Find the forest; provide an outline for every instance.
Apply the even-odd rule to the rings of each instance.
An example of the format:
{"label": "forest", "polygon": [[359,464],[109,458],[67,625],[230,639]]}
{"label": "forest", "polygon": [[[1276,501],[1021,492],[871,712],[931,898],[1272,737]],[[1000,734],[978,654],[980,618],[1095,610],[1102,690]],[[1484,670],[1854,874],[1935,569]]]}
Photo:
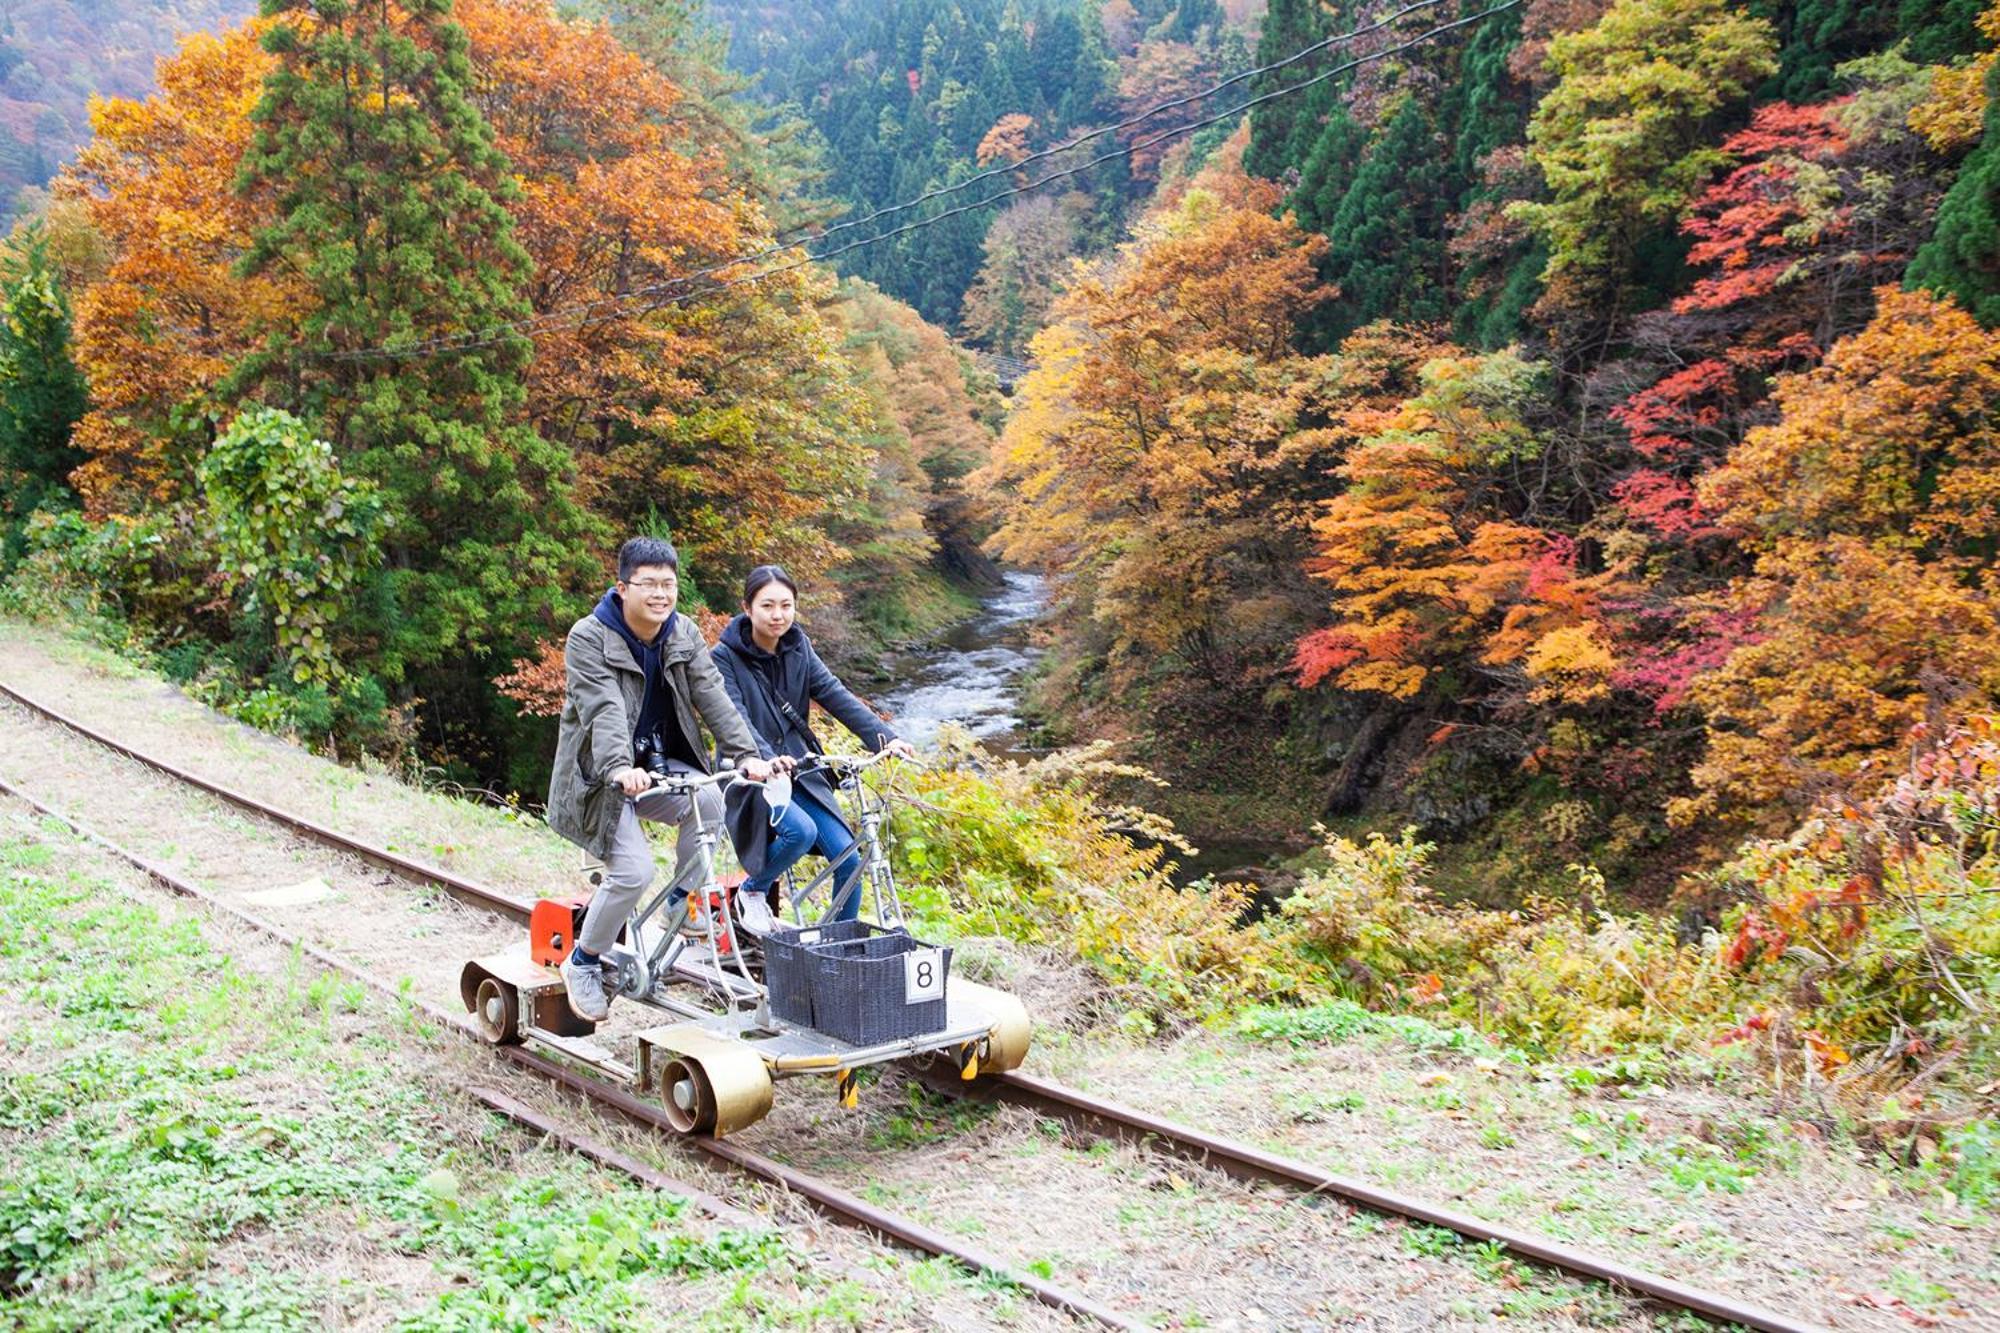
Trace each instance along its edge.
{"label": "forest", "polygon": [[[1268,0],[810,0],[593,0],[264,0],[259,17],[189,36],[158,65],[156,90],[92,103],[91,134],[8,244],[0,341],[0,551],[9,613],[82,628],[253,724],[535,801],[546,777],[563,628],[595,595],[624,533],[671,534],[687,561],[685,609],[723,613],[749,566],[778,559],[820,591],[814,630],[850,664],[963,616],[992,560],[1049,577],[1036,720],[1073,758],[1002,776],[937,775],[920,879],[962,924],[1073,946],[1118,984],[1149,988],[1144,1022],[1334,995],[1459,1016],[1541,1050],[1752,1044],[1871,1103],[1915,1084],[1885,1124],[1991,1111],[2000,989],[2000,543],[2000,9],[1970,0]],[[1242,885],[1185,888],[1168,870],[1178,839],[1248,832],[1290,844],[1283,905],[1248,928]],[[1019,356],[1031,367],[1005,399],[970,350]]]}
{"label": "forest", "polygon": [[244,18],[256,8],[252,0],[13,0],[0,8],[0,210],[10,216],[38,211],[45,203],[44,186],[91,132],[88,103],[93,95],[139,97],[151,90],[155,60],[171,52],[183,34],[215,28]]}

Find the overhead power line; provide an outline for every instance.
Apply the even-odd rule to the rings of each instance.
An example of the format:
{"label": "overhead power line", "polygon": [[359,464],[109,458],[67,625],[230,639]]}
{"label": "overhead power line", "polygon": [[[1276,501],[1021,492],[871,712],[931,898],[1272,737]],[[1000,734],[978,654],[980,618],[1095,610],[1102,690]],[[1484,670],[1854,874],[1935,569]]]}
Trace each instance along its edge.
{"label": "overhead power line", "polygon": [[[960,192],[982,182],[1011,174],[1035,163],[1053,159],[1104,136],[1132,128],[1163,113],[1205,100],[1229,87],[1284,68],[1316,54],[1381,29],[1414,12],[1444,4],[1448,0],[1417,0],[1381,18],[1340,34],[1334,34],[1271,63],[1243,71],[1205,89],[1153,105],[1123,121],[1091,130],[999,167],[992,168],[950,185],[937,187],[905,201],[827,227],[812,238],[817,240],[846,231]],[[765,253],[788,247],[774,246]]]}
{"label": "overhead power line", "polygon": [[1411,38],[1356,57],[1309,77],[1243,100],[1224,111],[1145,136],[1029,182],[827,249],[807,252],[799,259],[714,281],[715,276],[790,250],[804,250],[813,240],[912,208],[995,176],[1015,173],[1025,164],[1067,153],[1082,143],[1140,123],[1160,113],[1199,101],[1222,89],[1275,70],[1445,0],[1419,0],[1376,22],[1313,44],[1275,62],[1246,71],[1201,92],[1156,105],[1135,116],[986,173],[827,229],[812,238],[773,245],[627,292],[595,299],[574,310],[531,316],[460,333],[441,335],[398,347],[381,346],[321,354],[321,360],[405,359],[450,351],[470,351],[516,337],[528,337],[648,313],[819,264],[858,249],[888,241],[1087,172],[1114,159],[1238,117],[1252,109],[1518,7],[1524,0],[1508,0],[1431,28]]}

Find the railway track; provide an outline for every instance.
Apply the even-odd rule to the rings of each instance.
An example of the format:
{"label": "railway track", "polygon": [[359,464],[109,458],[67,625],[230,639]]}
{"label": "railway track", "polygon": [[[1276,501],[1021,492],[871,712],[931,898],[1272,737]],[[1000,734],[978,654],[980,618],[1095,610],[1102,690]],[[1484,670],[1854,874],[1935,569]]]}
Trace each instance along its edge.
{"label": "railway track", "polygon": [[[1618,1261],[1312,1166],[1018,1071],[962,1084],[955,1070],[919,1069],[916,1076],[944,1095],[1020,1106],[1089,1135],[1135,1142],[1155,1151],[1193,1160],[1241,1181],[1276,1184],[1305,1194],[1332,1197],[1381,1215],[1448,1230],[1474,1243],[1496,1243],[1524,1261],[1599,1282],[1662,1307],[1769,1333],[1808,1333],[1824,1327],[1622,1264]],[[966,1242],[872,1205],[852,1193],[731,1141],[678,1135],[661,1109],[627,1091],[520,1046],[492,1048],[497,1056],[623,1118],[684,1142],[728,1170],[787,1188],[833,1219],[1012,1283],[1039,1303],[1104,1327],[1137,1328],[1132,1319],[1090,1298],[1009,1266]],[[134,748],[0,682],[0,694],[36,717],[311,841],[439,888],[473,907],[519,923],[527,921],[530,905],[438,867],[355,838]],[[178,895],[191,897],[383,993],[408,1000],[391,984],[210,893],[96,832],[2,778],[0,790],[67,824]],[[492,1109],[591,1158],[653,1186],[688,1196],[713,1214],[741,1216],[740,1210],[551,1121],[492,1089],[467,1089]],[[482,1041],[463,1016],[419,1000],[418,1006],[449,1029]]]}

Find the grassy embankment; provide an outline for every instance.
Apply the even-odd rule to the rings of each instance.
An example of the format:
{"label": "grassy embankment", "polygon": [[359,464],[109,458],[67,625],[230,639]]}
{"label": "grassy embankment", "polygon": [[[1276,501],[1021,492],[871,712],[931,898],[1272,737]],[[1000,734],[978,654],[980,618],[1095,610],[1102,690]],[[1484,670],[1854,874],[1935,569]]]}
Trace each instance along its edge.
{"label": "grassy embankment", "polygon": [[447,1071],[461,1067],[457,1039],[437,1034],[411,1010],[392,1012],[355,983],[295,956],[259,958],[216,943],[198,917],[161,902],[54,826],[15,811],[0,817],[0,915],[11,924],[0,940],[0,1137],[10,1168],[0,1187],[0,1325],[29,1329],[130,1329],[208,1324],[263,1330],[358,1325],[414,1330],[553,1326],[739,1329],[799,1325],[861,1327],[872,1299],[851,1281],[822,1279],[774,1232],[707,1225],[682,1202],[535,1143],[455,1089]]}

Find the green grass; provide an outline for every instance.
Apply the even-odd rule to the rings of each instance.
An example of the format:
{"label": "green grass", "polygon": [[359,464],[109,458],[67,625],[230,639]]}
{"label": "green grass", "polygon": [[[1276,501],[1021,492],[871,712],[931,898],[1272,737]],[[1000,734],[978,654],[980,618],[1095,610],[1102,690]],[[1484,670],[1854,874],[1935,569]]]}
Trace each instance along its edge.
{"label": "green grass", "polygon": [[1237,1016],[1236,1027],[1239,1034],[1264,1043],[1296,1047],[1340,1043],[1364,1037],[1421,1051],[1439,1051],[1525,1063],[1525,1057],[1498,1045],[1471,1028],[1439,1025],[1415,1016],[1378,1013],[1350,1000],[1336,999],[1305,1007],[1251,1006]]}
{"label": "green grass", "polygon": [[890,1149],[912,1148],[962,1136],[992,1117],[993,1104],[953,1098],[934,1093],[914,1081],[905,1085],[902,1106],[884,1121],[871,1128],[868,1134],[870,1147]]}
{"label": "green grass", "polygon": [[[696,1232],[683,1217],[683,1203],[558,1154],[536,1151],[503,1122],[440,1106],[441,1093],[399,1065],[396,1027],[355,1016],[367,997],[347,979],[292,964],[278,976],[256,975],[210,944],[192,918],[167,919],[125,885],[57,866],[58,833],[15,826],[0,842],[0,1008],[11,1015],[0,1037],[0,1135],[11,1164],[0,1184],[0,1326],[33,1330],[142,1329],[201,1324],[227,1328],[314,1329],[344,1322],[359,1302],[390,1300],[400,1329],[690,1326],[653,1310],[660,1283],[707,1277],[730,1293],[698,1322],[713,1328],[862,1326],[872,1306],[848,1284],[814,1282],[770,1232]],[[400,1289],[370,1281],[370,1264],[401,1275]],[[761,1280],[776,1264],[783,1281]]]}

